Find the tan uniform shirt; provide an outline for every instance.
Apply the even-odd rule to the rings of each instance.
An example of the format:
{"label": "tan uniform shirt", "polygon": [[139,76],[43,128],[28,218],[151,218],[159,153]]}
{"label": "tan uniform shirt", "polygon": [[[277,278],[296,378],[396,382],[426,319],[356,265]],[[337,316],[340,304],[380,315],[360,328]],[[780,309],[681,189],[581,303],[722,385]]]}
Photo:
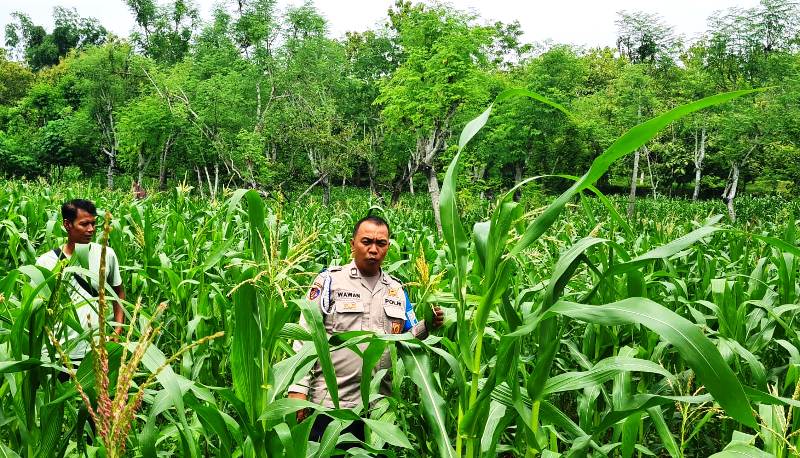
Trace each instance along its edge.
{"label": "tan uniform shirt", "polygon": [[[328,335],[348,331],[370,331],[387,334],[402,334],[406,319],[406,298],[400,282],[383,272],[373,290],[363,279],[354,262],[342,267],[334,267],[318,275],[308,295],[308,299],[320,305],[326,330]],[[361,357],[348,347],[330,352],[336,374],[341,407],[352,408],[361,405],[360,383],[363,362]],[[288,391],[307,394],[310,401],[329,407],[334,407],[318,362],[312,368],[311,373],[290,387]],[[373,376],[378,370],[391,368],[390,354],[387,349],[373,371]],[[382,380],[380,392],[385,395],[391,392],[391,379],[387,376]],[[303,342],[297,341],[293,345],[296,352],[302,347]],[[306,321],[301,314],[300,325],[308,329]],[[362,352],[367,344],[360,345]]]}

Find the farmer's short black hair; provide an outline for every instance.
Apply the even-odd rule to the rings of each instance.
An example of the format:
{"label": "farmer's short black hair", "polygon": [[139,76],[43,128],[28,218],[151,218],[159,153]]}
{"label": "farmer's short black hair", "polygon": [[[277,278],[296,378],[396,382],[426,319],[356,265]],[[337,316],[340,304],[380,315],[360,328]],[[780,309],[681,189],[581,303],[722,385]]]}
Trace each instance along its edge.
{"label": "farmer's short black hair", "polygon": [[365,222],[370,222],[378,226],[382,226],[386,227],[391,237],[391,231],[389,225],[386,220],[379,216],[369,215],[357,221],[354,226],[352,236],[354,239],[361,224]]}
{"label": "farmer's short black hair", "polygon": [[94,203],[91,201],[83,199],[74,199],[64,203],[61,207],[61,214],[63,219],[72,222],[74,222],[77,217],[78,211],[80,209],[85,211],[93,216],[97,216],[97,211]]}

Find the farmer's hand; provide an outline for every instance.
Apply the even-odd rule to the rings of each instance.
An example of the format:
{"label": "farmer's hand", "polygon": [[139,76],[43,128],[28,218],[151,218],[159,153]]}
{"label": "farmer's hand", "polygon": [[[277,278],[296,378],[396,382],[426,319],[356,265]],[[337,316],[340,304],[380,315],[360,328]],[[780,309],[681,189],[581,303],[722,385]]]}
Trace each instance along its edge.
{"label": "farmer's hand", "polygon": [[[307,409],[301,409],[296,412],[297,423],[301,423],[308,415]],[[288,398],[293,399],[307,400],[307,395],[302,393],[294,392],[288,392]]]}
{"label": "farmer's hand", "polygon": [[443,325],[444,321],[444,313],[442,309],[438,306],[434,306],[433,309],[434,314],[433,315],[433,328],[435,329],[439,328]]}

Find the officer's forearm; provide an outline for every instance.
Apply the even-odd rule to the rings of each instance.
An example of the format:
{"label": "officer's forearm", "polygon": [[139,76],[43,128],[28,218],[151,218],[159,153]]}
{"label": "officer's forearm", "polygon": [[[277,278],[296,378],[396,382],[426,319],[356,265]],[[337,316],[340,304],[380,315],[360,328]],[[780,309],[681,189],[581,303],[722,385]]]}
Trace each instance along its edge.
{"label": "officer's forearm", "polygon": [[421,320],[413,326],[410,331],[414,337],[420,340],[423,340],[428,337],[429,333],[426,325],[425,320]]}

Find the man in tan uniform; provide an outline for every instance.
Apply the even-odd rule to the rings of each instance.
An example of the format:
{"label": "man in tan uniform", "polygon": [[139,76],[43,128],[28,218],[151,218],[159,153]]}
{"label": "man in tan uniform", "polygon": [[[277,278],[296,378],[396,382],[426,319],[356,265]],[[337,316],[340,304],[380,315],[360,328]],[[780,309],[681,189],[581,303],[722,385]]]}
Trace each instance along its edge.
{"label": "man in tan uniform", "polygon": [[[422,339],[427,333],[425,323],[416,319],[412,306],[400,282],[382,271],[381,265],[389,247],[389,227],[385,220],[376,216],[369,216],[357,222],[354,228],[351,246],[353,261],[345,266],[330,268],[317,276],[307,298],[319,304],[328,335],[347,331],[362,330],[388,334],[397,334],[410,331]],[[362,401],[360,391],[362,358],[351,350],[344,348],[332,352],[331,356],[337,378],[340,407],[351,408],[360,406]],[[327,407],[334,407],[318,362],[309,374],[289,389],[289,397],[309,400]],[[322,415],[317,417],[311,433],[311,440],[319,441],[331,419]],[[364,424],[356,421],[346,431],[364,440]],[[391,363],[388,350],[383,355],[373,372],[390,368]],[[443,312],[436,306],[434,316],[433,328],[441,326],[443,322]],[[381,394],[390,394],[391,385],[386,377],[381,383]],[[298,421],[302,421],[307,414],[301,410],[298,414]],[[302,342],[294,342],[296,352],[302,347]],[[300,325],[308,327],[301,314]]]}

